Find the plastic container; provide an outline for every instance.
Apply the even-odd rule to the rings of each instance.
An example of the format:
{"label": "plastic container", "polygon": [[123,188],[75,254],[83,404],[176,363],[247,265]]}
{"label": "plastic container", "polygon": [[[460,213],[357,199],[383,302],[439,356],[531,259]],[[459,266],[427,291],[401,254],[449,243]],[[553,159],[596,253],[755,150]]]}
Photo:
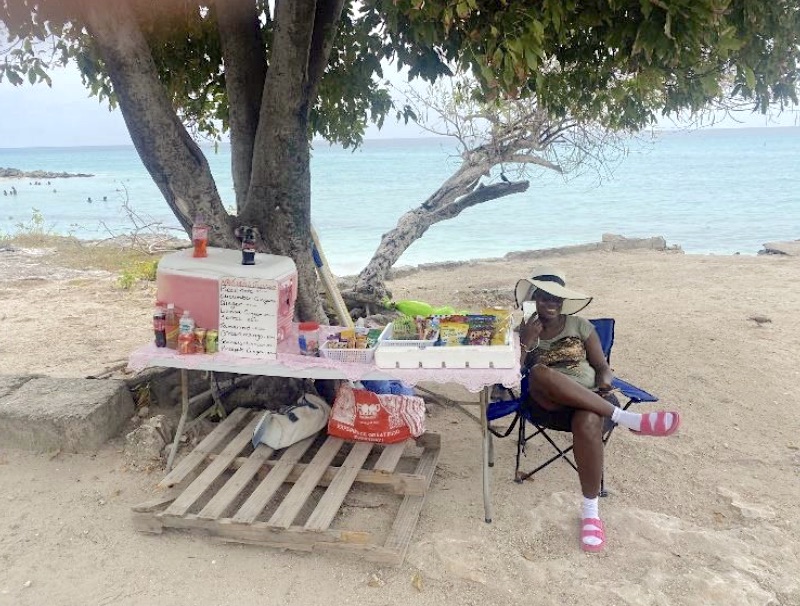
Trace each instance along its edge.
{"label": "plastic container", "polygon": [[424,368],[429,369],[448,368],[452,369],[469,368],[516,368],[519,363],[518,355],[512,344],[512,335],[510,327],[503,345],[438,346],[420,347],[419,343],[414,341],[397,341],[383,340],[379,341],[374,357],[377,368],[395,369],[405,369]]}
{"label": "plastic container", "polygon": [[301,354],[308,356],[317,356],[319,353],[319,331],[320,325],[315,322],[303,322],[298,324],[298,346]]}
{"label": "plastic container", "polygon": [[369,348],[359,349],[352,348],[344,349],[333,349],[329,348],[329,342],[325,341],[320,345],[319,354],[322,357],[348,363],[360,363],[367,364],[373,361],[377,347],[379,347],[386,335],[390,325],[384,328],[375,346]]}
{"label": "plastic container", "polygon": [[193,257],[198,258],[203,258],[208,256],[207,249],[209,228],[205,223],[204,218],[202,214],[197,214],[192,229]]}
{"label": "plastic container", "polygon": [[288,257],[256,253],[257,265],[241,265],[241,251],[208,247],[206,259],[194,259],[190,250],[184,250],[162,256],[158,266],[156,282],[158,300],[173,302],[176,308],[189,308],[198,326],[218,331],[219,325],[219,280],[223,277],[237,277],[275,280],[278,292],[277,311],[277,332],[279,342],[292,335],[294,305],[297,297],[297,272],[293,260]]}

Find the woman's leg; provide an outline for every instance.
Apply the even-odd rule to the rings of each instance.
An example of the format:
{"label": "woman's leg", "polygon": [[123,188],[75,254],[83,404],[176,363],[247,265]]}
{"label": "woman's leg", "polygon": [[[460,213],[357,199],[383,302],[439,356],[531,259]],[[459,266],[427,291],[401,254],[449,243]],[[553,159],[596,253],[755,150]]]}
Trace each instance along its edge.
{"label": "woman's leg", "polygon": [[596,393],[584,387],[566,375],[538,363],[531,369],[529,377],[529,388],[534,399],[545,409],[552,410],[563,406],[593,413],[602,417],[611,417],[615,407]]}
{"label": "woman's leg", "polygon": [[572,419],[572,426],[574,454],[583,496],[587,498],[596,498],[599,494],[603,471],[604,453],[602,438],[602,433],[604,421],[603,417],[594,413],[582,410],[576,410]]}

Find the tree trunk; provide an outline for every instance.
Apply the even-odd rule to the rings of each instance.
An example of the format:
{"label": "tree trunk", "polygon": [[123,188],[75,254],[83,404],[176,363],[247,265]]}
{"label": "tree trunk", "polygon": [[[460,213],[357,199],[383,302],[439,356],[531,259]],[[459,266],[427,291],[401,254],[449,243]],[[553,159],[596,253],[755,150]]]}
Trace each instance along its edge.
{"label": "tree trunk", "polygon": [[396,227],[382,236],[381,242],[369,263],[360,273],[352,292],[344,293],[345,298],[353,305],[367,303],[379,303],[387,294],[385,283],[388,272],[404,252],[434,224],[457,216],[465,209],[487,201],[526,191],[530,185],[528,181],[494,183],[486,186],[481,184],[475,185],[478,178],[488,173],[491,166],[487,164],[466,164],[420,206],[404,214],[399,220]]}
{"label": "tree trunk", "polygon": [[225,70],[225,83],[229,103],[228,108],[230,131],[232,172],[237,208],[240,212],[245,203],[250,181],[253,153],[267,68],[265,49],[258,23],[257,6],[253,0],[218,0],[215,5]]}
{"label": "tree trunk", "polygon": [[316,270],[311,254],[310,145],[308,136],[310,104],[323,70],[318,67],[320,60],[325,66],[331,45],[327,37],[334,34],[341,11],[341,2],[336,0],[278,0],[275,9],[275,28],[269,66],[265,82],[253,154],[251,177],[246,203],[240,213],[241,222],[259,227],[269,252],[293,257],[298,269],[299,292],[296,312],[300,318],[327,321],[318,292]]}
{"label": "tree trunk", "polygon": [[171,105],[159,80],[150,50],[137,23],[136,16],[130,5],[123,1],[104,3],[88,0],[82,4],[86,23],[95,45],[107,68],[124,119],[135,147],[146,168],[180,222],[189,234],[196,213],[203,213],[210,227],[209,242],[214,246],[232,247],[236,245],[228,215],[223,206],[205,156],[183,126]]}

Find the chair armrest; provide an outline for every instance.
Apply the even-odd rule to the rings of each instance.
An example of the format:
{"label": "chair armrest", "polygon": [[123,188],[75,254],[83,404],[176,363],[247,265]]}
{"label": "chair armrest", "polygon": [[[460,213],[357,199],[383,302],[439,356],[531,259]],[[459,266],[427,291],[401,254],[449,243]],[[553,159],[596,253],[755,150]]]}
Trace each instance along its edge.
{"label": "chair armrest", "polygon": [[614,378],[612,381],[612,386],[620,391],[624,395],[632,401],[636,403],[647,402],[657,402],[658,398],[646,391],[618,378]]}

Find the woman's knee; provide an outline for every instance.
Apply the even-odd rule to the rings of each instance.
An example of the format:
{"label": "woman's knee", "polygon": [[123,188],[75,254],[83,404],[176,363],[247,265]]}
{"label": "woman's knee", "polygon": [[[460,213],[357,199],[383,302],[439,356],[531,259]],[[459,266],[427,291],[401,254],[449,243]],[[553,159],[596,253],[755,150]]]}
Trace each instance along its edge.
{"label": "woman's knee", "polygon": [[604,417],[593,412],[582,410],[576,410],[573,416],[571,424],[573,434],[589,438],[598,437],[602,437],[602,430],[604,422]]}

